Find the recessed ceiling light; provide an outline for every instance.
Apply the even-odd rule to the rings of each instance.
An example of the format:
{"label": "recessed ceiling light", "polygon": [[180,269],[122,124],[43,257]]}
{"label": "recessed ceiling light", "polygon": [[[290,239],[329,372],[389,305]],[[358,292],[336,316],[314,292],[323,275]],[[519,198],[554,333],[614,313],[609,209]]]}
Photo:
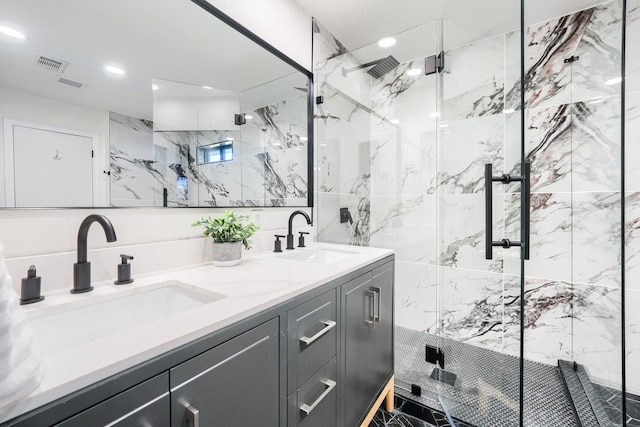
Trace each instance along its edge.
{"label": "recessed ceiling light", "polygon": [[412,68],[414,69],[409,69],[406,73],[407,75],[412,76],[416,76],[420,74],[422,70],[419,68]]}
{"label": "recessed ceiling light", "polygon": [[393,124],[399,124],[400,122],[400,120],[398,119],[392,119],[389,121]]}
{"label": "recessed ceiling light", "polygon": [[16,29],[4,26],[0,26],[0,33],[1,33],[9,37],[15,38],[18,39],[26,39],[26,35]]}
{"label": "recessed ceiling light", "polygon": [[622,79],[621,77],[617,77],[606,81],[605,84],[606,85],[614,85],[619,83],[623,80]]}
{"label": "recessed ceiling light", "polygon": [[504,111],[505,114],[510,114],[515,112],[515,109],[507,109],[505,110]]}
{"label": "recessed ceiling light", "polygon": [[125,75],[125,71],[123,68],[113,65],[106,65],[104,68],[107,72],[114,75],[121,76]]}
{"label": "recessed ceiling light", "polygon": [[302,141],[308,141],[308,138],[306,137],[300,137],[299,140]]}
{"label": "recessed ceiling light", "polygon": [[209,86],[203,86],[201,87],[208,90],[212,90],[213,88]]}
{"label": "recessed ceiling light", "polygon": [[436,118],[440,117],[440,113],[438,112],[433,112],[429,114],[431,118]]}
{"label": "recessed ceiling light", "polygon": [[152,90],[155,91],[159,90],[159,86],[155,84],[152,84]]}
{"label": "recessed ceiling light", "polygon": [[378,46],[382,48],[386,48],[394,46],[396,43],[396,39],[392,37],[387,37],[383,38],[378,41]]}
{"label": "recessed ceiling light", "polygon": [[245,115],[245,119],[248,120],[252,120],[253,118],[253,116],[249,115]]}

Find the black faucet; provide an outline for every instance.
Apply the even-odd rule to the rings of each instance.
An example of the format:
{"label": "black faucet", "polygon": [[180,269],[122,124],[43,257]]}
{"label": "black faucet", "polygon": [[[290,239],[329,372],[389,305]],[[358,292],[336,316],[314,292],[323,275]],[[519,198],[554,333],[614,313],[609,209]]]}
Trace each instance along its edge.
{"label": "black faucet", "polygon": [[311,219],[307,213],[301,210],[296,210],[290,215],[288,223],[287,245],[286,250],[294,250],[294,238],[292,229],[293,221],[294,217],[299,214],[304,216],[306,220],[308,225],[314,225]]}
{"label": "black faucet", "polygon": [[81,224],[79,229],[77,241],[77,263],[74,263],[74,283],[71,293],[82,293],[90,291],[94,289],[91,285],[91,267],[90,262],[87,262],[87,239],[90,226],[95,222],[99,223],[105,231],[106,238],[108,242],[113,242],[117,240],[114,228],[111,222],[103,215],[92,214],[86,217]]}

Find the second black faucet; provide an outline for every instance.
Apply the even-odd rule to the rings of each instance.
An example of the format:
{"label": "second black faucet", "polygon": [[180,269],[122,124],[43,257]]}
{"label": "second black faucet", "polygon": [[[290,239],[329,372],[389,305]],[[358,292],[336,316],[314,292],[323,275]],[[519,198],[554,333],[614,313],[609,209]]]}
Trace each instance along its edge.
{"label": "second black faucet", "polygon": [[292,229],[293,227],[293,220],[296,215],[300,215],[304,216],[306,220],[308,225],[314,225],[311,219],[307,213],[301,210],[295,210],[290,216],[288,222],[287,246],[286,247],[287,250],[294,250],[294,238]]}

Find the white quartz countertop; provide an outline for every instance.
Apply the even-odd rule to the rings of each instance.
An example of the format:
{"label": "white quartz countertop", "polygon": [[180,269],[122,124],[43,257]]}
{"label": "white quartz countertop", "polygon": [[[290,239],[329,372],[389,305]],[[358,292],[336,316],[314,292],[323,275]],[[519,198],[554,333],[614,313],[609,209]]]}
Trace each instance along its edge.
{"label": "white quartz countertop", "polygon": [[[310,243],[309,247],[281,253],[265,252],[243,254],[242,262],[238,266],[222,267],[205,264],[140,276],[134,275],[134,284],[115,286],[112,281],[94,283],[94,291],[83,294],[70,294],[68,290],[47,294],[44,301],[26,307],[27,315],[30,319],[78,305],[91,304],[94,299],[125,292],[134,294],[168,281],[181,282],[193,288],[222,295],[223,299],[206,304],[142,325],[131,324],[118,333],[103,337],[90,336],[85,343],[44,355],[45,375],[41,385],[29,396],[14,404],[0,410],[0,422],[8,420],[145,361],[274,306],[392,254],[393,250],[318,243]],[[320,264],[291,259],[306,253],[311,253],[320,249],[339,251],[347,256],[326,264]],[[90,323],[92,318],[81,319]]]}

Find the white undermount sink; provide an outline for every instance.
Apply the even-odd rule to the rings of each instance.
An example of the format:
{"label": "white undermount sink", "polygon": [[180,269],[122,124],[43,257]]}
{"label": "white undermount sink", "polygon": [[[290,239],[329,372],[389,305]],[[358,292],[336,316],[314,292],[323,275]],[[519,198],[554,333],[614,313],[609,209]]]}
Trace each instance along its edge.
{"label": "white undermount sink", "polygon": [[358,254],[358,252],[346,251],[323,248],[318,248],[316,249],[307,249],[300,253],[287,257],[290,259],[303,262],[322,264],[331,264],[348,258]]}
{"label": "white undermount sink", "polygon": [[35,341],[43,354],[51,354],[106,337],[111,336],[138,326],[151,323],[224,298],[226,296],[205,290],[177,281],[167,281],[139,288],[132,288],[111,294],[95,296],[88,301],[79,301],[28,313],[29,323],[34,331]]}

